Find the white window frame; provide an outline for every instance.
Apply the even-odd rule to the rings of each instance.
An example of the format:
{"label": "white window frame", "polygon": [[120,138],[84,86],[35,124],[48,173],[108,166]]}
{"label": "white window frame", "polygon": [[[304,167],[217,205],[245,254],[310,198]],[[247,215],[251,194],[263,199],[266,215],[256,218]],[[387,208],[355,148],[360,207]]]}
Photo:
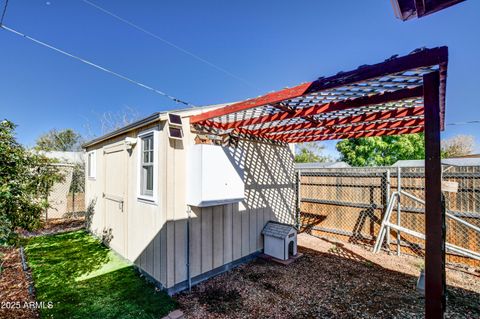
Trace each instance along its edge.
{"label": "white window frame", "polygon": [[[88,178],[92,180],[95,180],[96,178],[96,152],[95,150],[87,153],[87,170]],[[92,160],[90,162],[90,156]]]}
{"label": "white window frame", "polygon": [[[157,128],[153,128],[148,130],[142,131],[137,137],[137,199],[142,202],[145,202],[153,204],[158,204],[158,168],[159,146],[159,137],[158,139],[159,132]],[[153,191],[151,196],[142,194],[142,165],[143,147],[142,143],[143,137],[147,136],[152,134],[153,138]]]}

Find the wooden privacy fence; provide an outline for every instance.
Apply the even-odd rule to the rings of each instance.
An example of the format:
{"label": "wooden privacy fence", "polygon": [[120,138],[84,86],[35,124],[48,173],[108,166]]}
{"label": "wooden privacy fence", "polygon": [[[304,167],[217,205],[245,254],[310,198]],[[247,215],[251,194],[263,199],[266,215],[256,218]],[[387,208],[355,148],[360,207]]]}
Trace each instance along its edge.
{"label": "wooden privacy fence", "polygon": [[[402,191],[424,200],[424,167],[397,168],[393,167],[370,167],[368,168],[347,168],[298,170],[298,183],[299,223],[302,231],[318,236],[328,237],[357,244],[372,246],[378,236],[382,220],[392,193]],[[444,193],[446,209],[452,216],[460,218],[461,222],[451,218],[446,218],[446,242],[475,253],[480,254],[480,232],[477,231],[480,226],[480,167],[442,166],[443,181],[458,182],[458,192]],[[424,205],[408,196],[401,195],[399,203],[394,204],[390,222],[417,233],[425,234],[425,224]],[[425,240],[407,233],[390,229],[383,244],[384,249],[399,254],[403,253],[423,257]],[[480,261],[447,249],[447,261],[453,263],[461,263],[480,267]]]}

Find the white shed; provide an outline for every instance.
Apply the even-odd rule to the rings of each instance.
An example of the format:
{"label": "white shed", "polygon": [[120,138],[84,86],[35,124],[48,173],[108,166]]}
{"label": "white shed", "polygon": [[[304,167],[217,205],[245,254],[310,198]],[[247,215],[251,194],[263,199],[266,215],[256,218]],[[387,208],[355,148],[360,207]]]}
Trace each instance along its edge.
{"label": "white shed", "polygon": [[269,221],[262,230],[262,234],[264,235],[264,252],[265,254],[281,260],[288,260],[289,258],[297,255],[297,232],[295,228],[290,225],[272,221]]}
{"label": "white shed", "polygon": [[213,145],[209,136],[200,135],[193,130],[190,121],[191,117],[224,105],[202,108],[192,108],[155,114],[84,144],[87,152],[86,203],[93,213],[90,231],[100,237],[114,250],[134,263],[138,269],[171,294],[179,291],[258,256],[263,251],[262,228],[270,220],[293,224],[295,215],[295,180],[293,154],[288,144],[239,138],[235,144]]}

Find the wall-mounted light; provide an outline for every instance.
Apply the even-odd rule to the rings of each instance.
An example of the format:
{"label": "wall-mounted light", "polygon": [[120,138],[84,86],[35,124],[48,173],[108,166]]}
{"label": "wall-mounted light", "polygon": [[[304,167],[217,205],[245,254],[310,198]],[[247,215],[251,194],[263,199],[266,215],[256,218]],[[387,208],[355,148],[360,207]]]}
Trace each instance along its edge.
{"label": "wall-mounted light", "polygon": [[137,142],[137,139],[132,137],[126,137],[124,141],[125,144],[127,148],[128,149],[134,148],[132,147],[135,146]]}

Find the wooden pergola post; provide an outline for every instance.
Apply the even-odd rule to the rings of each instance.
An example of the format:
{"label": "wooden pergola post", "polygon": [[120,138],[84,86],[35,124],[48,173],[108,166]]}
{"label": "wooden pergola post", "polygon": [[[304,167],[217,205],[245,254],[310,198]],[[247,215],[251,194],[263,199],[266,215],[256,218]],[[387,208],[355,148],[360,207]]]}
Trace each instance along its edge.
{"label": "wooden pergola post", "polygon": [[441,185],[442,175],[440,147],[440,76],[438,70],[427,74],[423,76],[425,120],[425,213],[426,222],[425,224],[426,242],[425,271],[425,304],[426,318],[431,319],[444,318],[445,305],[445,217],[442,208],[442,198]]}

